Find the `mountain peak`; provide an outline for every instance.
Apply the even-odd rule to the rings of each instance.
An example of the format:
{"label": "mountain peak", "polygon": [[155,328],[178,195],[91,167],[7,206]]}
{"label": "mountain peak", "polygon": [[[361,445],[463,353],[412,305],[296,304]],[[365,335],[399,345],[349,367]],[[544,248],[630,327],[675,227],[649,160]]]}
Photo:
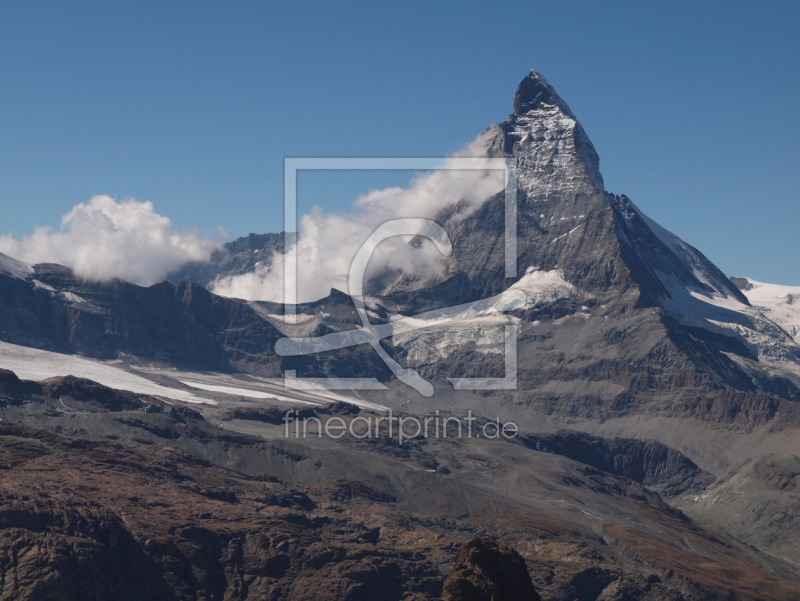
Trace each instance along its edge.
{"label": "mountain peak", "polygon": [[518,86],[514,102],[514,114],[521,115],[546,106],[553,106],[557,107],[570,116],[574,118],[571,111],[568,106],[558,94],[552,86],[540,73],[535,70],[530,70],[527,76],[522,80]]}
{"label": "mountain peak", "polygon": [[591,142],[568,105],[558,94],[550,83],[537,71],[531,70],[518,86],[514,102],[514,112],[506,122],[500,125],[503,138],[496,146],[502,149],[504,155],[517,157],[518,177],[529,196],[536,195],[535,187],[550,197],[562,197],[581,192],[592,194],[597,192],[604,193],[604,187],[599,168],[599,159]]}

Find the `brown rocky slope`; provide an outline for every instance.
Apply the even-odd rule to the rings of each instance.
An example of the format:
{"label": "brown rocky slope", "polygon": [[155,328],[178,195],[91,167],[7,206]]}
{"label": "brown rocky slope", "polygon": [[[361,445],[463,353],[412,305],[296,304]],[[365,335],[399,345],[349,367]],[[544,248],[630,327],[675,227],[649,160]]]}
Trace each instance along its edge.
{"label": "brown rocky slope", "polygon": [[800,586],[775,574],[746,548],[705,531],[636,482],[553,454],[539,453],[519,444],[483,441],[409,441],[406,447],[349,440],[296,444],[280,439],[281,426],[256,421],[262,437],[246,436],[222,429],[192,409],[162,405],[153,411],[155,399],[130,397],[84,380],[65,377],[38,384],[16,380],[6,372],[0,438],[0,599],[122,600],[429,601],[452,593],[456,584],[443,585],[456,560],[455,574],[447,582],[469,582],[491,598],[493,580],[514,581],[521,570],[516,554],[487,544],[456,553],[463,542],[485,532],[517,549],[527,563],[537,591],[547,600],[800,599]]}

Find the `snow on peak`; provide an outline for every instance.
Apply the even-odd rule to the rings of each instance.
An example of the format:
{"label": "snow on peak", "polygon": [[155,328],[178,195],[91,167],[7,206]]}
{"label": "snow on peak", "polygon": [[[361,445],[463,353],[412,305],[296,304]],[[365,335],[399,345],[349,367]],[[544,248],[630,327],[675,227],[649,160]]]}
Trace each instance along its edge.
{"label": "snow on peak", "polygon": [[603,180],[599,168],[599,158],[588,136],[567,104],[538,72],[532,71],[520,82],[514,101],[514,111],[508,122],[501,125],[505,135],[504,152],[517,155],[518,181],[520,187],[533,197],[557,197],[585,191],[587,183],[594,187],[597,192],[604,192]]}

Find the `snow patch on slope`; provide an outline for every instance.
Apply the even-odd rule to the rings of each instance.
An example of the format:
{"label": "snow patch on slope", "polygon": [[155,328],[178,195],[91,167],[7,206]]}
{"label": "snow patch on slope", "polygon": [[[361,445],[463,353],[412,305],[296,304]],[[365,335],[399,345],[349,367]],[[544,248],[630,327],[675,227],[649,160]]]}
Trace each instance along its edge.
{"label": "snow patch on slope", "polygon": [[758,309],[771,320],[783,328],[800,345],[800,286],[785,286],[765,283],[746,278],[748,283],[743,291],[752,305]]}
{"label": "snow patch on slope", "polygon": [[527,296],[526,308],[545,303],[551,303],[568,296],[574,292],[573,286],[565,280],[560,270],[556,269],[545,271],[537,270],[533,267],[528,267],[525,274],[508,289],[521,291]]}
{"label": "snow patch on slope", "polygon": [[[424,316],[410,317],[396,316],[394,342],[406,350],[409,362],[413,365],[427,364],[444,359],[467,346],[484,355],[495,355],[504,353],[504,326],[519,323],[519,318],[503,313],[515,309],[527,309],[539,305],[553,303],[574,293],[574,287],[564,279],[563,274],[558,269],[543,271],[529,267],[521,278],[491,302],[476,311],[477,303],[455,314],[439,315],[436,311],[431,319]],[[417,330],[405,331],[402,325],[413,325]],[[520,291],[524,296],[524,301],[520,296]]]}
{"label": "snow patch on slope", "polygon": [[278,395],[274,393],[263,390],[233,386],[227,386],[216,384],[211,384],[193,379],[188,379],[184,380],[179,380],[182,384],[203,390],[222,393],[229,395],[239,396],[258,399],[266,399],[283,402],[318,406],[322,403],[314,403],[294,398]]}
{"label": "snow patch on slope", "polygon": [[92,380],[110,388],[158,397],[172,399],[189,403],[202,403],[217,404],[213,401],[196,396],[188,391],[169,388],[110,365],[100,363],[83,358],[0,342],[0,368],[8,369],[14,372],[22,379],[38,381],[51,377],[71,375],[77,377]]}

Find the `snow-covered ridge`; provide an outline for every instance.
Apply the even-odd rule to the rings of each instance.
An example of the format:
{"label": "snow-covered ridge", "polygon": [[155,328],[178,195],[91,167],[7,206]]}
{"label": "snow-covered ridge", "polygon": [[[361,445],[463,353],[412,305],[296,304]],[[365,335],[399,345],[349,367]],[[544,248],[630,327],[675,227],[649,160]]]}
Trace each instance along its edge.
{"label": "snow-covered ridge", "polygon": [[746,285],[740,287],[750,303],[772,321],[780,326],[789,333],[796,342],[800,345],[800,286],[789,286],[770,284],[756,281],[749,278],[740,278],[739,281],[746,280]]}
{"label": "snow-covered ridge", "polygon": [[674,301],[687,294],[696,297],[706,297],[718,300],[722,299],[733,304],[745,304],[742,295],[727,277],[708,259],[699,251],[671,232],[667,230],[646,215],[628,197],[607,194],[608,201],[624,219],[624,234],[663,285],[665,290]]}
{"label": "snow-covered ridge", "polygon": [[[800,326],[800,306],[794,308],[787,301],[788,291],[762,290],[769,302],[759,303],[747,298],[719,269],[700,252],[643,214],[628,197],[609,195],[609,201],[621,217],[620,232],[632,246],[654,276],[660,281],[662,289],[656,292],[658,304],[671,314],[674,319],[686,327],[699,328],[735,340],[744,354],[736,355],[736,362],[754,373],[767,373],[771,376],[787,377],[800,387],[800,348],[796,329],[792,331],[791,326]],[[768,310],[756,305],[764,305]]]}
{"label": "snow-covered ridge", "polygon": [[20,261],[2,253],[0,253],[0,273],[6,274],[19,279],[27,279],[33,272],[33,268],[30,264]]}

